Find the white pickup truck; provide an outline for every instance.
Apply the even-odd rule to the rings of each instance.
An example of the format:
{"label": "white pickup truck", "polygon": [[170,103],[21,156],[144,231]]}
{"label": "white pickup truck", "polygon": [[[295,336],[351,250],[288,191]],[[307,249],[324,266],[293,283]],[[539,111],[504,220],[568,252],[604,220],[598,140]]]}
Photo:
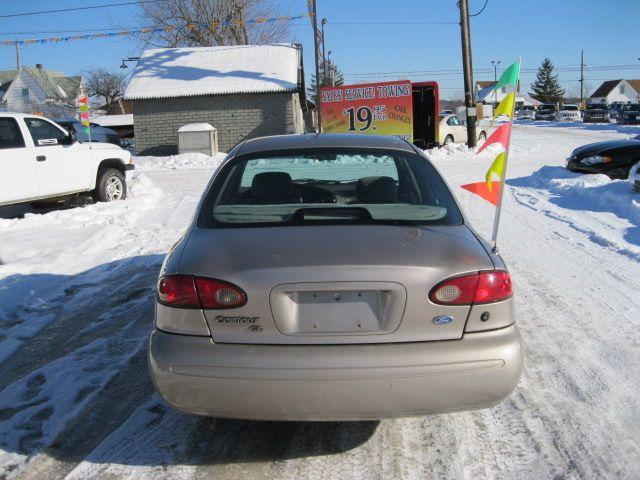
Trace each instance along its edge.
{"label": "white pickup truck", "polygon": [[19,203],[61,199],[84,192],[90,192],[96,201],[110,201],[124,199],[127,194],[125,172],[134,168],[130,153],[116,145],[104,143],[79,143],[74,133],[70,133],[55,123],[43,117],[29,114],[0,112],[0,206]]}

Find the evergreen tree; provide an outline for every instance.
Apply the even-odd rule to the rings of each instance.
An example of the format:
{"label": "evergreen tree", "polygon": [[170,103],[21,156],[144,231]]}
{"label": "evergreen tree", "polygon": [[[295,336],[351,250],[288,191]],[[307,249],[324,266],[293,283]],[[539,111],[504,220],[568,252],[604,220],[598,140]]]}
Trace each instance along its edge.
{"label": "evergreen tree", "polygon": [[[324,74],[324,70],[321,65],[320,74],[321,81],[320,85],[321,87],[332,86],[340,86],[344,84],[344,79],[343,74],[337,67],[335,63],[331,62],[327,62],[326,71],[327,75]],[[315,75],[312,75],[311,83],[307,90],[308,95],[312,102],[317,106],[316,97],[316,79]]]}
{"label": "evergreen tree", "polygon": [[531,97],[544,103],[557,103],[562,101],[565,91],[560,85],[558,80],[558,76],[553,74],[554,70],[554,66],[549,58],[545,58],[538,70],[536,80],[531,86],[532,93],[530,92]]}

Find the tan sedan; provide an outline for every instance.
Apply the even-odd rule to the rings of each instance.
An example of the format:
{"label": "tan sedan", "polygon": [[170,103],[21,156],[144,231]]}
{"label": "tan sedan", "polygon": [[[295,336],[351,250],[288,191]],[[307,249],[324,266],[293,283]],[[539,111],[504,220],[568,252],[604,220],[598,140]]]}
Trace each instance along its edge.
{"label": "tan sedan", "polygon": [[522,366],[522,350],[514,316],[511,278],[502,259],[472,231],[449,189],[422,150],[397,138],[372,135],[313,134],[266,137],[247,141],[234,148],[211,181],[190,227],[166,258],[158,281],[155,329],[150,338],[149,363],[154,386],[168,403],[180,411],[207,416],[268,420],[355,420],[428,414],[493,406],[509,395],[518,382]]}

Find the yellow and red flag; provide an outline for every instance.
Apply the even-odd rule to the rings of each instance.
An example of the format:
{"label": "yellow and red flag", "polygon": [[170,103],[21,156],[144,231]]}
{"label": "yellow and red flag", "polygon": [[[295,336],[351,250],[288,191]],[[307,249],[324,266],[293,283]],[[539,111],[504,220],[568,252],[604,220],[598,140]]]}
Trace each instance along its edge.
{"label": "yellow and red flag", "polygon": [[498,205],[500,189],[500,181],[494,181],[490,183],[479,182],[463,185],[460,187],[466,190],[477,195],[496,206]]}
{"label": "yellow and red flag", "polygon": [[515,98],[515,92],[511,92],[501,101],[494,111],[493,118],[491,124],[492,128],[496,119],[502,115],[507,115],[510,120],[514,110]]}
{"label": "yellow and red flag", "polygon": [[485,176],[487,186],[490,192],[493,190],[493,176],[496,175],[500,181],[502,180],[504,173],[506,158],[504,151],[495,158],[492,164],[487,172]]}
{"label": "yellow and red flag", "polygon": [[[492,127],[495,119],[502,115],[508,115],[509,122],[499,127],[489,136],[484,144],[477,151],[477,155],[491,145],[499,145],[504,149],[496,157],[487,171],[485,177],[485,181],[462,185],[462,188],[475,194],[497,207],[492,238],[495,248],[506,173],[515,105],[516,93],[519,79],[520,63],[516,62],[507,68],[493,87],[493,91],[503,87],[509,92],[503,99],[495,110],[491,124]],[[497,176],[498,181],[494,180]]]}
{"label": "yellow and red flag", "polygon": [[487,139],[482,146],[478,149],[476,153],[479,154],[489,146],[495,144],[500,144],[503,148],[507,149],[509,143],[511,131],[511,123],[508,123],[501,126],[494,131]]}
{"label": "yellow and red flag", "polygon": [[89,101],[88,97],[84,96],[78,100],[79,104],[81,124],[82,122],[84,132],[89,136],[89,142],[91,141],[90,133],[89,110]]}

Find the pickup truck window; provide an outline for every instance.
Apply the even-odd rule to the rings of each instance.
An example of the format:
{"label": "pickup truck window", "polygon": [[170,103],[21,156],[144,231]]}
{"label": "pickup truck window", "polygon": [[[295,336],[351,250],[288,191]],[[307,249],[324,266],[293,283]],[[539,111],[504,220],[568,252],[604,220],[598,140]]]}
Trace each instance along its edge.
{"label": "pickup truck window", "polygon": [[37,118],[25,118],[25,122],[33,140],[35,147],[42,146],[56,145],[64,143],[67,137],[67,135],[60,129],[51,123],[43,119]]}
{"label": "pickup truck window", "polygon": [[25,147],[25,143],[16,120],[14,118],[6,117],[0,117],[0,149],[20,148]]}

